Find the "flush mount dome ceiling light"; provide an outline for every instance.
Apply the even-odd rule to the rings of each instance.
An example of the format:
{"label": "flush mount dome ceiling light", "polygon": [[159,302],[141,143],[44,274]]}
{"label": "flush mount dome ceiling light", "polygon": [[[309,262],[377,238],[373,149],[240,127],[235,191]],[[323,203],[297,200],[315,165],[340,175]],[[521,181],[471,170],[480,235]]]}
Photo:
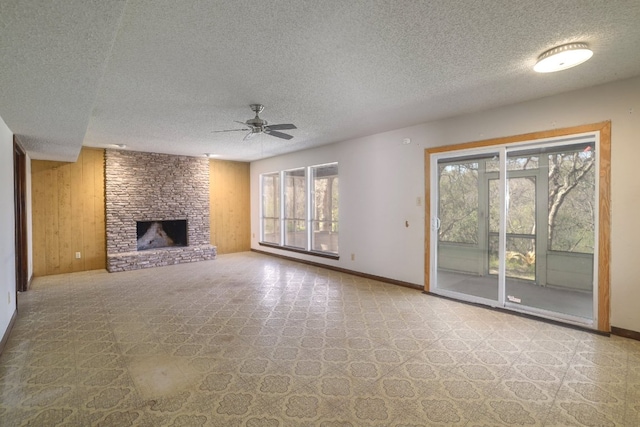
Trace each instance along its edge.
{"label": "flush mount dome ceiling light", "polygon": [[555,47],[547,51],[540,55],[536,64],[534,67],[534,71],[542,73],[554,72],[564,70],[578,65],[588,60],[593,54],[586,43],[571,43]]}

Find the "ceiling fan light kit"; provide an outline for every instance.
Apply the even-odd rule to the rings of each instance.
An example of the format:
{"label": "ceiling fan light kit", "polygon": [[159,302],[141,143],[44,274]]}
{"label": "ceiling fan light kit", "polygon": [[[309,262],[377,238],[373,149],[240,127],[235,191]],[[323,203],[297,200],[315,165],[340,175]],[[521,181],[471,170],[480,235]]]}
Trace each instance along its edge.
{"label": "ceiling fan light kit", "polygon": [[536,64],[533,70],[540,73],[547,73],[559,71],[574,67],[585,62],[592,57],[593,53],[586,43],[576,42],[558,46],[546,51],[540,55]]}
{"label": "ceiling fan light kit", "polygon": [[260,118],[259,115],[264,109],[263,104],[251,104],[250,106],[251,110],[255,112],[255,117],[244,122],[237,121],[235,122],[246,126],[246,128],[215,131],[213,132],[224,132],[249,131],[242,140],[249,140],[253,135],[262,133],[279,138],[289,140],[294,136],[278,131],[283,130],[298,129],[294,124],[281,124],[269,125],[267,121]]}

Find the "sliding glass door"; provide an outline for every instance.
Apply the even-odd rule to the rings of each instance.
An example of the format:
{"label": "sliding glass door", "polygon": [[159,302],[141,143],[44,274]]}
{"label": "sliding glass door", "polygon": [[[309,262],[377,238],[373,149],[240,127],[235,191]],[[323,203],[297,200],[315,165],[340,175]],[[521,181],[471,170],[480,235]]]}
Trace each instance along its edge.
{"label": "sliding glass door", "polygon": [[527,306],[529,311],[547,311],[580,322],[587,322],[593,319],[594,307],[594,253],[596,241],[596,214],[597,208],[595,139],[586,142],[552,145],[509,151],[507,155],[507,178],[508,186],[506,268],[506,306]]}
{"label": "sliding glass door", "polygon": [[[499,173],[496,167],[499,152],[488,152],[450,158],[446,157],[437,160],[436,167],[437,177],[433,182],[437,183],[437,197],[435,205],[437,212],[434,219],[436,254],[436,270],[438,288],[444,295],[455,296],[460,293],[473,301],[496,305],[499,300],[499,287],[497,270],[492,272],[492,268],[497,268],[499,256],[497,246],[493,247],[492,242],[499,237],[498,227],[491,231],[493,223],[487,202],[491,192],[498,189],[486,185],[490,177],[497,186]],[[494,220],[499,218],[494,214]]]}
{"label": "sliding glass door", "polygon": [[553,140],[535,141],[487,148],[432,154],[429,159],[431,175],[430,288],[432,292],[460,299],[529,313],[577,324],[593,325],[597,311],[597,292],[593,292],[597,276],[597,263],[594,258],[598,243],[598,134]]}

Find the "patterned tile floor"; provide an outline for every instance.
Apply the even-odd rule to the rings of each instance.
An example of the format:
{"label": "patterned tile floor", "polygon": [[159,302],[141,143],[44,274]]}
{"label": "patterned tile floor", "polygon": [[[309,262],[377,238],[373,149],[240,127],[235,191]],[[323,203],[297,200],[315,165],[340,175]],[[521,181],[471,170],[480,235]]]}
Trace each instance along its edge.
{"label": "patterned tile floor", "polygon": [[121,426],[343,426],[491,426],[510,425],[551,426],[640,426],[640,342],[614,337],[608,338],[425,295],[412,290],[253,253],[224,255],[213,261],[110,274],[98,271],[37,278],[31,291],[19,296],[20,313],[4,353],[0,357],[0,426],[34,425]]}

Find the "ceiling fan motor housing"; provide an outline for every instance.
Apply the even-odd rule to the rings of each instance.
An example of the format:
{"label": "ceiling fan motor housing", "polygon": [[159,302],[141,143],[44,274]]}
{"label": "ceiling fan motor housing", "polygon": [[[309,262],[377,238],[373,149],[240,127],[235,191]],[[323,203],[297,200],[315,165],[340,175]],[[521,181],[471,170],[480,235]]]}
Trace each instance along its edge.
{"label": "ceiling fan motor housing", "polygon": [[252,132],[257,133],[264,131],[264,127],[268,125],[267,121],[259,118],[259,114],[264,110],[264,105],[260,104],[251,104],[250,106],[251,110],[255,112],[256,114],[255,118],[248,120],[244,123],[251,128]]}
{"label": "ceiling fan motor housing", "polygon": [[246,123],[248,126],[257,128],[261,128],[265,126],[267,126],[267,121],[256,117],[257,118],[247,120]]}

